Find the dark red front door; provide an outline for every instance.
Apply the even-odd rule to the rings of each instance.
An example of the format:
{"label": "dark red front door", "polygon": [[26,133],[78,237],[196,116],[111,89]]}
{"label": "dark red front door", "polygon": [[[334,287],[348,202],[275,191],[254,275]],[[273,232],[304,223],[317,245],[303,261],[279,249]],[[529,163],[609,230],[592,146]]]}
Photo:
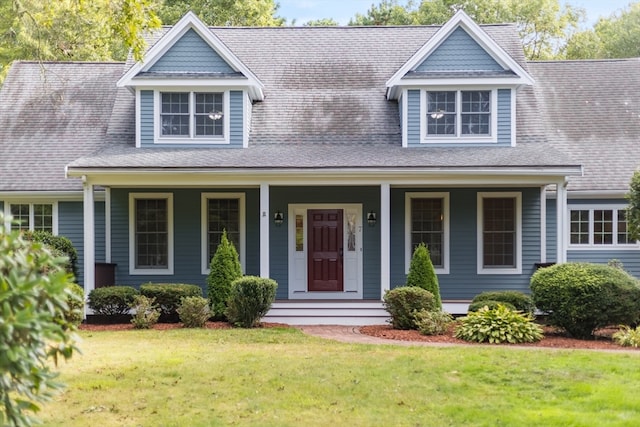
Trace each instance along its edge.
{"label": "dark red front door", "polygon": [[308,291],[343,291],[343,211],[339,209],[318,209],[316,210],[308,210],[308,240],[309,244],[308,259]]}

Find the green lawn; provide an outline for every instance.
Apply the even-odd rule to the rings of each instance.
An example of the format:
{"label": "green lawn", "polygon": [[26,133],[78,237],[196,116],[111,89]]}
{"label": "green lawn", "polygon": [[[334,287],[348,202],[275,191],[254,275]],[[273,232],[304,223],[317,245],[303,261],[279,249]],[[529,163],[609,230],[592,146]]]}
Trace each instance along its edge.
{"label": "green lawn", "polygon": [[640,354],[476,346],[438,348],[343,344],[306,336],[294,329],[224,330],[196,330],[179,329],[166,331],[82,332],[81,354],[60,365],[61,378],[69,387],[43,408],[40,417],[46,426],[327,426],[455,426],[468,425],[491,426],[509,425],[538,426],[636,426],[640,424]]}

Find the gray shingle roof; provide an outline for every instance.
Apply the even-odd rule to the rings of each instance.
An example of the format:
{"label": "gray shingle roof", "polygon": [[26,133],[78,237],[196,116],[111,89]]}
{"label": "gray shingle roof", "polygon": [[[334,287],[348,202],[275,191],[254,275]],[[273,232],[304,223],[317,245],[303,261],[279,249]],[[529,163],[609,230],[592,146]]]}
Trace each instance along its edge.
{"label": "gray shingle roof", "polygon": [[640,59],[615,60],[530,62],[529,69],[536,80],[535,92],[542,120],[551,143],[569,155],[573,161],[584,165],[584,176],[571,178],[568,190],[611,191],[626,191],[633,172],[640,164]]}
{"label": "gray shingle roof", "polygon": [[116,93],[115,84],[123,70],[123,63],[50,63],[16,62],[12,67],[0,92],[0,191],[57,191],[78,190],[82,187],[78,179],[65,179],[65,165],[73,159],[91,154],[104,145],[104,138]]}

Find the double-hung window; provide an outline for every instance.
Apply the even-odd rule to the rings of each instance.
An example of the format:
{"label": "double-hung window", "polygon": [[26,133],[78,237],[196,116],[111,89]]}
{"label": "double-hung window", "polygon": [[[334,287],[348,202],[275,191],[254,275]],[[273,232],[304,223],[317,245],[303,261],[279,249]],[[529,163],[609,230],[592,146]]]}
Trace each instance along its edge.
{"label": "double-hung window", "polygon": [[425,117],[425,140],[437,142],[444,140],[474,141],[481,140],[495,141],[495,93],[491,90],[443,90],[439,91],[425,91],[423,100]]}
{"label": "double-hung window", "polygon": [[16,203],[7,203],[5,206],[5,216],[8,217],[9,215],[13,217],[13,223],[9,226],[15,229],[37,231],[47,231],[57,235],[57,203],[28,203],[18,202]]}
{"label": "double-hung window", "polygon": [[158,132],[159,136],[158,142],[189,140],[193,142],[199,142],[224,141],[225,135],[225,107],[227,96],[225,92],[174,92],[168,91],[158,93],[159,128]]}
{"label": "double-hung window", "polygon": [[499,193],[478,193],[478,274],[517,274],[521,273],[522,232],[521,227],[521,193]]}
{"label": "double-hung window", "polygon": [[245,209],[245,197],[244,193],[202,193],[201,199],[202,209],[202,274],[208,274],[211,260],[215,253],[221,240],[223,232],[226,231],[228,240],[233,244],[239,256],[241,264],[244,268],[245,250],[245,245],[244,241],[245,229],[244,213]]}
{"label": "double-hung window", "polygon": [[449,268],[449,193],[405,193],[406,225],[407,244],[405,256],[407,272],[413,252],[420,243],[424,243],[427,247],[436,272],[447,275]]}
{"label": "double-hung window", "polygon": [[569,244],[576,249],[597,248],[609,248],[613,247],[637,245],[637,242],[631,241],[629,237],[626,216],[626,209],[623,207],[609,207],[571,206],[569,212]]}
{"label": "double-hung window", "polygon": [[130,246],[130,274],[173,274],[173,195],[169,193],[129,193]]}

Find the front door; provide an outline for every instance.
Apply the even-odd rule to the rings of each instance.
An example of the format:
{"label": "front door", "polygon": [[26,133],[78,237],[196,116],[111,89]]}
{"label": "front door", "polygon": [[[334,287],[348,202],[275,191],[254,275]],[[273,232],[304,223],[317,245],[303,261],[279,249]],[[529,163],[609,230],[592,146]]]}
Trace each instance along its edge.
{"label": "front door", "polygon": [[343,292],[343,209],[309,209],[308,213],[308,291]]}

